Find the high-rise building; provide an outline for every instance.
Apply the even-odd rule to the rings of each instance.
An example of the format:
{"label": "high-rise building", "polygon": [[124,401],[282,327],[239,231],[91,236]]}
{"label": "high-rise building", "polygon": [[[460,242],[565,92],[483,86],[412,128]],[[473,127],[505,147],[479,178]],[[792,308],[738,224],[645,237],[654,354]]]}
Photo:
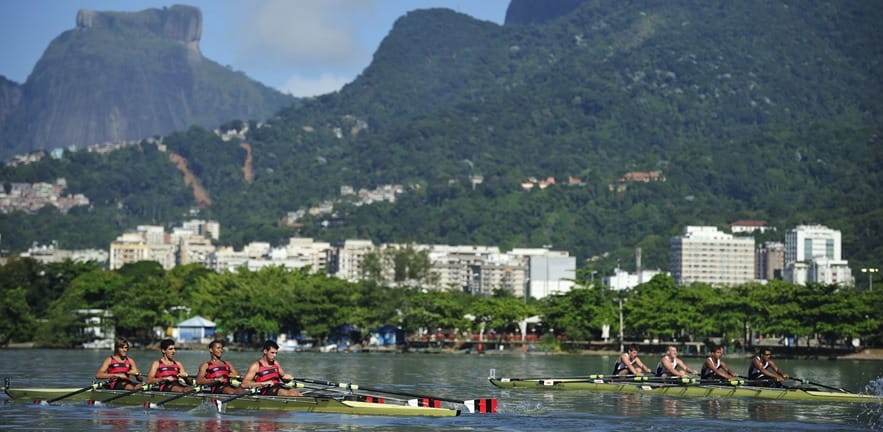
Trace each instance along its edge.
{"label": "high-rise building", "polygon": [[821,225],[800,225],[786,232],[784,258],[785,267],[784,275],[786,281],[803,285],[809,282],[816,282],[828,284],[854,285],[854,279],[848,266],[848,261],[842,259],[841,252],[842,245],[840,232]]}
{"label": "high-rise building", "polygon": [[756,251],[755,270],[755,278],[759,280],[780,280],[784,279],[784,253],[785,247],[784,243],[778,242],[765,242],[763,246]]}
{"label": "high-rise building", "polygon": [[748,282],[754,279],[754,237],[738,237],[719,231],[716,227],[706,226],[687,226],[682,236],[672,238],[670,244],[671,257],[670,272],[676,283],[683,285],[699,282],[717,285],[734,285]]}

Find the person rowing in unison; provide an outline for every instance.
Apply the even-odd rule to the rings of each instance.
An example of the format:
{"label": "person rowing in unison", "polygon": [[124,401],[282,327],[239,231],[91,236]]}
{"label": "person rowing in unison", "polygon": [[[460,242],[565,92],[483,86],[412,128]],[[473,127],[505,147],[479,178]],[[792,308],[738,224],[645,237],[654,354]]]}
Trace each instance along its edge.
{"label": "person rowing in unison", "polygon": [[203,386],[203,391],[208,393],[219,394],[240,394],[246,392],[246,389],[240,387],[239,382],[234,379],[240,375],[233,365],[228,362],[221,359],[224,349],[223,342],[216,340],[207,345],[210,355],[209,360],[201,364],[195,380],[196,384]]}
{"label": "person rowing in unison", "polygon": [[696,375],[698,372],[688,367],[683,361],[678,358],[678,352],[676,347],[672,345],[667,347],[667,352],[662,357],[657,365],[656,372],[656,377],[685,377],[689,375]]}
{"label": "person rowing in unison", "polygon": [[737,378],[737,374],[731,370],[721,358],[722,358],[724,350],[722,346],[717,346],[712,349],[708,358],[707,357],[700,372],[700,379],[707,380],[731,380]]}
{"label": "person rowing in unison", "polygon": [[129,376],[134,376],[141,381],[141,375],[136,364],[135,360],[127,355],[130,345],[127,339],[120,337],[115,340],[114,347],[114,353],[103,361],[102,365],[98,369],[95,375],[96,379],[109,380],[102,385],[106,388],[117,390],[133,390],[141,385],[131,380]]}
{"label": "person rowing in unison", "polygon": [[782,381],[789,378],[789,375],[782,371],[771,358],[771,349],[763,349],[759,351],[758,355],[753,358],[748,370],[748,379],[756,381],[760,380],[759,385],[764,385],[763,380],[769,380],[768,385],[780,387]]}
{"label": "person rowing in unison", "polygon": [[174,359],[176,351],[173,339],[163,339],[160,344],[160,348],[162,355],[160,359],[153,361],[147,379],[148,384],[155,385],[157,391],[172,392],[188,392],[192,390],[191,386],[186,385],[183,381],[189,378],[182,363]]}
{"label": "person rowing in unison", "polygon": [[644,374],[642,372],[651,373],[651,370],[639,359],[638,354],[639,350],[637,344],[630,344],[626,353],[622,354],[614,366],[613,375],[619,375],[623,376],[630,375],[634,375],[639,376]]}
{"label": "person rowing in unison", "polygon": [[295,396],[302,396],[298,390],[294,389],[281,388],[282,382],[290,382],[294,377],[285,373],[281,366],[277,363],[276,359],[279,346],[275,341],[267,340],[263,346],[263,356],[259,359],[251,364],[246,372],[242,382],[242,387],[247,388],[255,388],[259,389],[259,394],[264,395]]}

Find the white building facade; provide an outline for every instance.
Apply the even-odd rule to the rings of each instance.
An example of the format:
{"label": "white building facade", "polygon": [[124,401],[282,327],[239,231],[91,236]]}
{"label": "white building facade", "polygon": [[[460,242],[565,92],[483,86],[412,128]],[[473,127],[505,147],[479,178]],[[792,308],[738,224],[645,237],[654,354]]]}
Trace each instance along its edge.
{"label": "white building facade", "polygon": [[672,238],[670,242],[670,252],[671,256],[670,271],[677,284],[686,285],[695,282],[706,283],[714,285],[735,285],[752,281],[754,277],[755,243],[753,237],[737,237],[720,231],[714,226],[687,226],[682,236]]}
{"label": "white building facade", "polygon": [[814,282],[826,284],[836,284],[850,286],[854,285],[854,279],[848,266],[848,261],[842,259],[842,244],[840,231],[831,229],[821,225],[800,225],[786,232],[785,243],[785,267],[784,272],[785,280],[792,283],[803,285],[810,282]]}

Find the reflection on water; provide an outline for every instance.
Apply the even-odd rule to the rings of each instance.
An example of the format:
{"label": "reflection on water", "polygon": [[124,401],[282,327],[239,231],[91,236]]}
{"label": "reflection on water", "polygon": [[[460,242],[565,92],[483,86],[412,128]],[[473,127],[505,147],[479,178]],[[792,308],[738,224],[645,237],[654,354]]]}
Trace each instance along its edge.
{"label": "reflection on water", "polygon": [[747,403],[749,416],[752,420],[763,421],[783,421],[788,419],[787,404],[768,401],[758,402],[751,401]]}
{"label": "reflection on water", "polygon": [[[494,388],[485,380],[490,368],[496,368],[498,376],[574,376],[607,371],[614,357],[509,355],[342,354],[281,353],[279,362],[298,376],[452,398],[496,397],[499,401],[499,415],[469,415],[438,419],[332,415],[297,412],[234,412],[220,414],[208,404],[189,410],[178,409],[146,410],[140,407],[89,407],[81,403],[67,403],[49,407],[0,401],[0,430],[79,430],[128,431],[132,430],[213,432],[230,431],[352,431],[509,430],[546,432],[552,430],[640,430],[671,431],[692,430],[739,431],[757,429],[828,431],[883,430],[883,403],[871,406],[732,399],[682,398],[641,394],[595,394],[576,391],[505,391]],[[59,386],[78,388],[90,383],[96,367],[108,353],[91,351],[0,350],[0,378],[28,376],[28,380],[14,379],[12,384],[24,387]],[[782,359],[778,365],[810,380],[883,395],[883,362],[820,362]],[[207,353],[180,351],[177,356],[189,371],[196,369]],[[224,356],[241,370],[260,355],[230,352]],[[131,353],[140,362],[152,361],[158,353],[143,351]],[[44,375],[33,376],[32,364],[40,364]],[[726,359],[733,368],[739,367],[740,359]],[[71,373],[61,377],[51,371],[63,369]]]}

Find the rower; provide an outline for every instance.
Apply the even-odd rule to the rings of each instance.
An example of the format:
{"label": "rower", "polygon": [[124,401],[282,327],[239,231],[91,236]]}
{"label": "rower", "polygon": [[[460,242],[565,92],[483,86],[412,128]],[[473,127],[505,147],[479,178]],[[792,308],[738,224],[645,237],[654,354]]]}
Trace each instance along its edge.
{"label": "rower", "polygon": [[623,376],[630,375],[634,375],[639,376],[644,374],[642,372],[651,373],[651,370],[638,358],[639,347],[635,344],[630,344],[626,353],[622,354],[614,366],[613,375],[619,375]]}
{"label": "rower", "polygon": [[239,386],[239,382],[234,380],[232,377],[239,377],[239,373],[232,364],[221,359],[224,349],[223,341],[215,340],[208,345],[210,356],[209,360],[201,364],[195,380],[196,384],[203,386],[203,391],[216,394],[240,394],[246,392],[247,390]]}
{"label": "rower", "polygon": [[719,379],[729,380],[736,379],[737,377],[736,373],[731,370],[722,359],[723,353],[724,351],[723,346],[717,346],[712,349],[708,358],[706,358],[700,373],[700,379],[707,380],[721,380]]}
{"label": "rower", "polygon": [[297,396],[301,396],[301,393],[295,389],[281,388],[282,382],[289,382],[293,380],[292,376],[285,373],[281,366],[276,360],[276,358],[279,347],[275,341],[267,340],[263,346],[263,356],[259,359],[251,364],[243,377],[242,388],[253,388],[258,389],[258,393],[262,395]]}
{"label": "rower", "polygon": [[[789,378],[789,375],[782,371],[771,358],[772,353],[770,349],[761,349],[755,357],[753,358],[748,370],[748,379],[758,381],[757,385],[763,385],[781,387],[784,380]],[[769,383],[764,383],[764,380],[769,380]]]}
{"label": "rower", "polygon": [[106,388],[116,390],[132,390],[141,386],[129,378],[134,375],[140,382],[141,376],[136,364],[135,360],[127,355],[130,345],[127,339],[120,337],[115,339],[114,348],[114,353],[103,361],[102,365],[98,369],[95,375],[96,379],[109,380],[102,385]]}
{"label": "rower", "polygon": [[667,352],[662,357],[657,365],[656,372],[656,377],[687,377],[688,373],[695,376],[698,372],[688,367],[683,361],[678,358],[678,354],[677,347],[671,345],[667,347]]}
{"label": "rower", "polygon": [[189,377],[182,363],[174,359],[176,350],[173,339],[165,339],[160,342],[161,358],[152,363],[147,379],[148,384],[155,385],[158,391],[171,392],[190,392],[192,387],[184,383]]}

